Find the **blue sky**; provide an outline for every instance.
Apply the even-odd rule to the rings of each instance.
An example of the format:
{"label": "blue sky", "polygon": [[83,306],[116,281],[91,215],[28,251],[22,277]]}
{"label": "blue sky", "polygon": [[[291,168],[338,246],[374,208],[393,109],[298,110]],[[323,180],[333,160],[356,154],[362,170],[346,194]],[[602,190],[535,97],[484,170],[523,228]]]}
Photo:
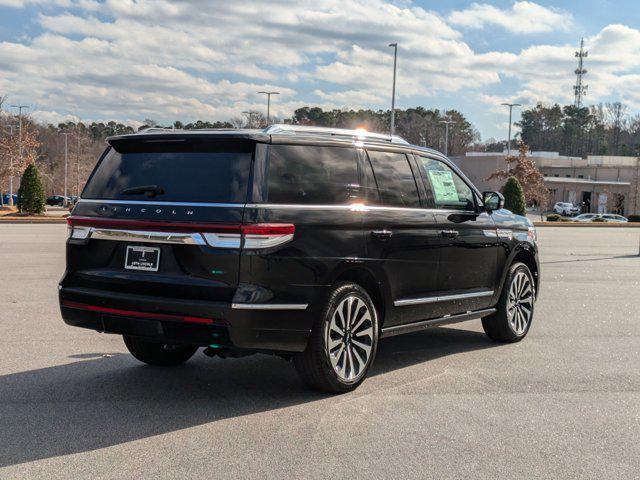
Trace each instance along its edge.
{"label": "blue sky", "polygon": [[633,0],[616,1],[586,0],[581,3],[562,1],[447,1],[323,0],[226,2],[215,0],[0,0],[0,95],[9,95],[9,103],[31,104],[34,117],[43,121],[116,119],[138,125],[147,117],[159,121],[207,119],[224,120],[250,109],[264,110],[264,99],[256,92],[270,88],[281,92],[272,105],[277,116],[288,116],[301,105],[317,105],[327,108],[389,108],[392,59],[387,43],[399,42],[398,107],[418,106],[459,109],[468,116],[484,138],[506,136],[507,116],[500,102],[513,101],[531,106],[538,102],[571,103],[575,64],[574,51],[583,35],[590,53],[587,62],[588,104],[620,100],[626,103],[631,116],[640,110],[640,9]]}

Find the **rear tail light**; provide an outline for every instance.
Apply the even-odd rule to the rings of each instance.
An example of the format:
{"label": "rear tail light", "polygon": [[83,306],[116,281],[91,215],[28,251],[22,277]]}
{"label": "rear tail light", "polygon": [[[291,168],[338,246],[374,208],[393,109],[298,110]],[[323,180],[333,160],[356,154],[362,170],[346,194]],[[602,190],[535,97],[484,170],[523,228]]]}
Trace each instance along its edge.
{"label": "rear tail light", "polygon": [[260,249],[276,247],[292,240],[295,232],[295,226],[292,224],[251,224],[247,225],[242,225],[238,227],[240,233],[228,233],[224,232],[216,233],[211,232],[202,234],[209,245],[221,248],[240,248],[241,244],[243,249]]}
{"label": "rear tail light", "polygon": [[[146,232],[166,232],[167,238],[163,243],[175,243],[167,240],[173,235],[174,239],[177,233],[190,234],[201,239],[195,244],[207,244],[216,248],[245,249],[259,249],[270,248],[284,244],[292,240],[295,232],[295,224],[265,223],[237,225],[189,222],[167,222],[139,220],[70,216],[67,220],[69,227],[69,238],[87,241],[96,230],[123,231],[134,232],[138,234]],[[152,235],[142,241],[153,242]]]}
{"label": "rear tail light", "polygon": [[244,238],[244,249],[256,249],[269,248],[281,245],[292,240],[295,232],[295,226],[292,224],[253,224],[241,226]]}

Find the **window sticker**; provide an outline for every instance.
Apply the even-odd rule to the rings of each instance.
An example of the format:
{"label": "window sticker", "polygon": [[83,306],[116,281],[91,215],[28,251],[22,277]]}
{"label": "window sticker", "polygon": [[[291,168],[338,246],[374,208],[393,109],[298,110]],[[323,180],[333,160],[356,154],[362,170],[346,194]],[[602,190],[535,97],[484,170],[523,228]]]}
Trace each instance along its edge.
{"label": "window sticker", "polygon": [[452,173],[450,171],[430,170],[428,172],[436,203],[441,203],[458,202],[460,201],[456,187],[454,182]]}

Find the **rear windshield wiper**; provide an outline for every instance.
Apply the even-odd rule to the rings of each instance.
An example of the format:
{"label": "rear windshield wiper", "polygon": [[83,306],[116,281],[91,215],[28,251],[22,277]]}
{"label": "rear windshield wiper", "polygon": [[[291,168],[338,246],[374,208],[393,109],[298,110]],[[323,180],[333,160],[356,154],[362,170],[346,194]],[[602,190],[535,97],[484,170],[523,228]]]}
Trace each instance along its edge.
{"label": "rear windshield wiper", "polygon": [[165,193],[163,188],[157,185],[142,185],[144,186],[139,186],[127,188],[120,192],[121,195],[128,195],[145,194],[149,197],[154,197],[157,195],[161,195]]}

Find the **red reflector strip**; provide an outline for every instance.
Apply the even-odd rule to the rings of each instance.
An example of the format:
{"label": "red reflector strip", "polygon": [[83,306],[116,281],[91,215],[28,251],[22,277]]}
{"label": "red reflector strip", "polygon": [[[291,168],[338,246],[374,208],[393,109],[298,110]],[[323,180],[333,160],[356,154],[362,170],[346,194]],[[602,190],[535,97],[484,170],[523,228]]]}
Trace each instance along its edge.
{"label": "red reflector strip", "polygon": [[184,315],[178,315],[158,313],[134,311],[130,310],[110,308],[70,301],[66,300],[62,300],[61,305],[64,307],[84,310],[101,313],[149,319],[161,320],[180,321],[189,323],[210,324],[219,324],[226,325],[225,321],[208,318]]}

